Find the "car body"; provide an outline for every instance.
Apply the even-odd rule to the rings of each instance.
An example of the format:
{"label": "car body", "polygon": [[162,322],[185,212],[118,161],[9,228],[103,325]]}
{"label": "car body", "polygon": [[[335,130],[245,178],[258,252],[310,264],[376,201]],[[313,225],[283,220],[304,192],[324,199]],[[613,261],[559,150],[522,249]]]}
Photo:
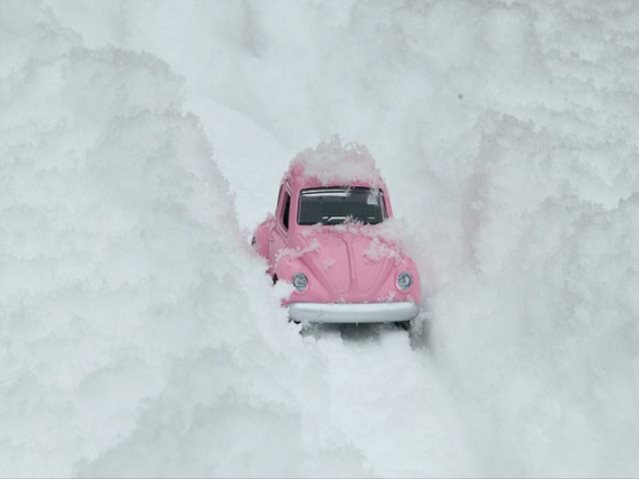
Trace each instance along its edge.
{"label": "car body", "polygon": [[270,216],[256,228],[252,241],[253,247],[267,260],[268,272],[275,282],[281,280],[289,281],[294,285],[293,293],[283,302],[288,308],[290,319],[299,322],[358,323],[379,322],[408,322],[418,314],[420,298],[420,279],[414,263],[386,233],[393,217],[392,208],[386,185],[373,167],[373,174],[355,175],[343,174],[332,179],[314,174],[305,162],[299,159],[293,162],[281,181],[275,214]]}

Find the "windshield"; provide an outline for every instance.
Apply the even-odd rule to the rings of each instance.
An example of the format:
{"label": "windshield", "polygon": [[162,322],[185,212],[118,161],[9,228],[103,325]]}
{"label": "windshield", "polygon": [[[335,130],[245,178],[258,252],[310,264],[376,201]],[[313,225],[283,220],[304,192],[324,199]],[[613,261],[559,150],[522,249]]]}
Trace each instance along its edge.
{"label": "windshield", "polygon": [[360,187],[332,187],[330,188],[322,188],[306,189],[301,191],[298,218],[298,225],[311,225],[319,223],[327,225],[341,224],[347,221],[355,221],[367,224],[379,224],[386,216],[382,191],[376,188]]}

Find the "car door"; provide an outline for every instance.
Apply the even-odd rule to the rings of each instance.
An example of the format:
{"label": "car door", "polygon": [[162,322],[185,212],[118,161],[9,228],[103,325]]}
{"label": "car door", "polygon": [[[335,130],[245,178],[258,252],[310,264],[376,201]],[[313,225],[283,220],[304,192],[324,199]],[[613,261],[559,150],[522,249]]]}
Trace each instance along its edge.
{"label": "car door", "polygon": [[291,188],[287,181],[281,189],[277,207],[275,224],[270,236],[269,252],[269,256],[272,260],[273,264],[279,250],[288,246],[289,233],[291,213]]}

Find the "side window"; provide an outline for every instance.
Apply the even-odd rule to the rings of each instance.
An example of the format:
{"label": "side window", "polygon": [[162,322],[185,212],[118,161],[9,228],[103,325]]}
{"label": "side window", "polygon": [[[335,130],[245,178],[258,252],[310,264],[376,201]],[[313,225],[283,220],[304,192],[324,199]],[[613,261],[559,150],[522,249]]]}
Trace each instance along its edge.
{"label": "side window", "polygon": [[379,193],[381,201],[381,205],[383,210],[382,212],[383,214],[383,218],[386,219],[388,218],[386,203],[386,200],[383,192],[380,188]]}
{"label": "side window", "polygon": [[281,220],[285,230],[288,230],[289,225],[289,221],[290,207],[291,200],[290,196],[288,192],[285,192],[284,201],[284,205],[283,212]]}
{"label": "side window", "polygon": [[279,202],[282,196],[283,185],[280,185],[280,186],[277,197],[276,212],[277,215],[277,210],[279,206]]}

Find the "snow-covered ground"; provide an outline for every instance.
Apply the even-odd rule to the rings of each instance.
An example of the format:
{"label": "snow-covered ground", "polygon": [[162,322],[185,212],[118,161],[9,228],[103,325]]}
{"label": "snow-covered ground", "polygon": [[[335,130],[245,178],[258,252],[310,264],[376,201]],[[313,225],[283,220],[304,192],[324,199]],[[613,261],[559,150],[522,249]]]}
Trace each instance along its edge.
{"label": "snow-covered ground", "polygon": [[[0,476],[638,476],[639,470],[639,129],[639,4],[633,1],[292,1],[0,1]],[[406,246],[420,268],[430,321],[429,341],[389,327],[325,328],[303,332],[288,322],[261,262],[246,245],[249,232],[274,206],[278,182],[293,155],[335,134],[367,144],[389,185],[396,214],[406,223]]]}

